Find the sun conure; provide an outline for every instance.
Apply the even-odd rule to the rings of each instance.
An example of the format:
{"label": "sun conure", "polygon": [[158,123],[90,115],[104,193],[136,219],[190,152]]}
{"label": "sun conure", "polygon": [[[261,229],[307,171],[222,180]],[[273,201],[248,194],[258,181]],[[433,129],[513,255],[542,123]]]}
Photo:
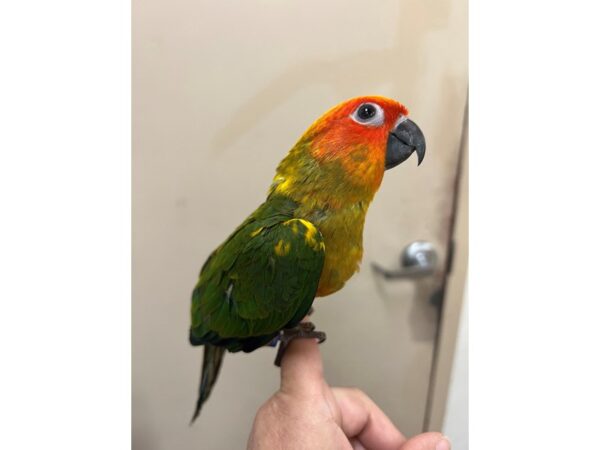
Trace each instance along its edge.
{"label": "sun conure", "polygon": [[381,183],[384,171],[399,164],[416,151],[420,165],[425,153],[425,139],[419,127],[407,117],[408,111],[402,104],[384,97],[371,96],[351,99],[332,108],[310,126],[278,166],[266,200],[212,253],[204,264],[192,295],[190,341],[192,345],[205,345],[198,401],[192,421],[197,417],[217,378],[225,350],[250,352],[269,343],[285,330],[299,330],[300,337],[320,336],[298,324],[309,311],[315,297],[329,295],[339,290],[358,269],[362,256],[362,233],[367,209]]}

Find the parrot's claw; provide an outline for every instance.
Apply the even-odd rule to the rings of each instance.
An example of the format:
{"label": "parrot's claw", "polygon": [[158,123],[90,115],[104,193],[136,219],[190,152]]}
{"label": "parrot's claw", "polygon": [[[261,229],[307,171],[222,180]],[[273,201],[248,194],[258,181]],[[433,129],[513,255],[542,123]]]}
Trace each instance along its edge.
{"label": "parrot's claw", "polygon": [[315,331],[315,325],[310,322],[302,322],[295,327],[282,330],[279,339],[279,345],[274,364],[279,367],[281,366],[281,362],[288,346],[295,339],[318,339],[319,344],[326,340],[326,333],[319,331]]}
{"label": "parrot's claw", "polygon": [[[282,334],[281,332],[280,334],[273,338],[270,342],[266,344],[266,346],[271,347],[276,347],[280,341]],[[306,316],[307,317],[311,316],[314,312],[314,308],[312,307],[311,307],[308,312]],[[313,326],[313,330],[308,330],[313,332],[314,328],[314,324]]]}

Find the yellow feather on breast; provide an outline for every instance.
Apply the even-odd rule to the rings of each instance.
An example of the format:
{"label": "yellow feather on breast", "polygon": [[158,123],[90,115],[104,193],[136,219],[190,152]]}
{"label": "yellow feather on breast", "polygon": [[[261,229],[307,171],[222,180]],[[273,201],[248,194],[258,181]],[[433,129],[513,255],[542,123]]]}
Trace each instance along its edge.
{"label": "yellow feather on breast", "polygon": [[353,276],[359,269],[363,254],[362,239],[366,211],[366,207],[359,203],[343,209],[329,212],[325,217],[318,221],[317,226],[323,236],[325,244],[325,260],[316,296],[322,296],[329,295],[341,289],[349,278]]}

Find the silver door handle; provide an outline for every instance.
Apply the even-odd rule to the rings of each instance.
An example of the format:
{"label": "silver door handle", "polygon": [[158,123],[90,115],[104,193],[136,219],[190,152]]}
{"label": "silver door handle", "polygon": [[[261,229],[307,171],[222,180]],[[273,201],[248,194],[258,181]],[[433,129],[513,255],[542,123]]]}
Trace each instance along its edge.
{"label": "silver door handle", "polygon": [[394,270],[389,270],[382,267],[376,263],[371,264],[373,271],[387,279],[413,279],[428,276],[434,273],[437,263],[437,253],[431,243],[424,241],[416,241],[405,247],[400,258],[400,269]]}

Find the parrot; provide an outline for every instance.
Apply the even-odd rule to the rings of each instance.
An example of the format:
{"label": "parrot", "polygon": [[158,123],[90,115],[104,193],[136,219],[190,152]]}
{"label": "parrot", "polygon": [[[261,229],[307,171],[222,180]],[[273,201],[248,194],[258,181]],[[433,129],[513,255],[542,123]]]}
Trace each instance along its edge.
{"label": "parrot", "polygon": [[363,96],[344,101],[326,112],[308,128],[277,167],[265,201],[218,247],[213,251],[203,265],[192,294],[189,341],[192,346],[204,346],[199,390],[195,410],[190,423],[195,421],[212,390],[221,368],[225,352],[250,352],[279,340],[279,349],[275,363],[279,365],[286,346],[295,338],[315,338],[322,342],[326,333],[316,331],[313,323],[301,321],[311,312],[314,298],[327,296],[340,290],[358,270],[363,255],[362,238],[367,210],[380,186],[385,171],[400,164],[416,152],[418,165],[424,160],[426,146],[423,132],[408,116],[408,108],[395,100],[380,96]]}

